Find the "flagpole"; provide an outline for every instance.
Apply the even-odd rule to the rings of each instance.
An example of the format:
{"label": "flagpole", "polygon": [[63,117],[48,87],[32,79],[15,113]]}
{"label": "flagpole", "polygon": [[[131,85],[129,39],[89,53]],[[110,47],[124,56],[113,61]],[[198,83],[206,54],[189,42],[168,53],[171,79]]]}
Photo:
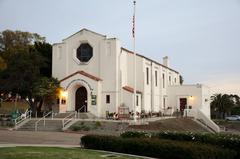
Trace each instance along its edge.
{"label": "flagpole", "polygon": [[133,2],[134,6],[133,21],[133,31],[132,29],[133,37],[133,45],[134,61],[134,103],[133,101],[134,105],[134,121],[138,120],[137,119],[137,115],[136,112],[137,114],[136,107],[136,58],[135,43],[135,20],[136,16],[135,18],[136,8],[136,1],[134,0]]}

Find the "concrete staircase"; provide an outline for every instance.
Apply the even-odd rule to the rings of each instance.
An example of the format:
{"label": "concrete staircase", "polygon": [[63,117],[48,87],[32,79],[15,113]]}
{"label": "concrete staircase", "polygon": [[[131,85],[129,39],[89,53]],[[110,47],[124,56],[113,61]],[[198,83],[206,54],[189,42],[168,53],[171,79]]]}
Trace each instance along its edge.
{"label": "concrete staircase", "polygon": [[53,117],[56,118],[62,118],[62,119],[68,116],[69,115],[71,115],[69,114],[73,112],[68,112],[66,113],[59,113]]}
{"label": "concrete staircase", "polygon": [[89,112],[85,112],[87,113],[78,113],[77,118],[80,119],[94,119],[97,117]]}
{"label": "concrete staircase", "polygon": [[[38,124],[37,129],[37,131],[62,131],[62,120],[56,119],[46,119],[45,122],[45,127],[44,125],[44,121],[40,121]],[[23,131],[35,131],[35,124],[37,120],[38,119],[31,119],[19,128],[16,130]]]}
{"label": "concrete staircase", "polygon": [[[54,115],[53,119],[50,117],[45,119],[45,125],[44,127],[44,122],[42,119],[37,125],[37,131],[62,131],[63,127],[62,122],[63,119],[72,113],[73,112],[68,112],[66,113],[60,113],[56,115]],[[29,119],[26,121],[21,125],[17,128],[17,130],[22,131],[35,131],[35,124],[39,119],[38,117],[37,119],[31,118],[33,119]],[[80,113],[77,115],[77,119],[92,119],[96,118],[94,115],[88,112],[86,113]],[[64,128],[66,129],[71,126],[71,125],[77,121],[78,120],[73,120]]]}

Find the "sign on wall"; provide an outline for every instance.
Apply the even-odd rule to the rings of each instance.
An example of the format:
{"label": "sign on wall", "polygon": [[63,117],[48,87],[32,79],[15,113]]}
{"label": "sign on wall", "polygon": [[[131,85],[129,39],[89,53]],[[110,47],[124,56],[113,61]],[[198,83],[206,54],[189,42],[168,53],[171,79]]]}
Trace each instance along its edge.
{"label": "sign on wall", "polygon": [[97,95],[91,95],[91,105],[97,105]]}

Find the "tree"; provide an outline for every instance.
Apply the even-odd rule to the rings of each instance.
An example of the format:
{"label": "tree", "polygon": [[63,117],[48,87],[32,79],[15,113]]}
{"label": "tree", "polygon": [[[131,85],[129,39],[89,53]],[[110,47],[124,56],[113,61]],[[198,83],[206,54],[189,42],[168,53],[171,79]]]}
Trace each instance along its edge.
{"label": "tree", "polygon": [[53,102],[57,97],[57,95],[59,87],[59,81],[57,79],[53,78],[42,77],[34,83],[33,91],[33,95],[38,103],[34,103],[39,105],[36,106],[37,111],[40,112],[42,107],[43,103],[50,109],[52,109],[52,107],[51,106],[55,103]]}
{"label": "tree", "polygon": [[13,31],[7,30],[0,33],[0,52],[2,56],[5,61],[7,66],[4,70],[0,71],[0,93],[2,92],[6,94],[10,93],[14,95],[19,94],[22,98],[35,99],[33,100],[28,100],[29,105],[34,113],[41,110],[43,103],[50,106],[55,98],[56,91],[59,86],[59,82],[55,79],[51,78],[51,54],[52,46],[44,41],[46,39],[35,33],[24,32],[18,31]]}
{"label": "tree", "polygon": [[29,46],[31,46],[35,43],[33,42],[45,42],[45,38],[43,37],[42,37],[36,33],[34,33],[18,31],[4,30],[6,31],[0,32],[0,55],[5,59],[3,60],[8,61],[9,58],[11,58],[11,55],[20,52],[18,51],[23,52],[29,49]]}
{"label": "tree", "polygon": [[217,118],[219,118],[224,119],[227,114],[231,114],[231,111],[235,104],[234,103],[233,99],[231,95],[223,94],[214,94],[211,98],[212,101],[210,105],[211,106],[212,112],[214,112],[215,113]]}
{"label": "tree", "polygon": [[37,52],[39,52],[44,59],[45,61],[45,65],[42,65],[40,69],[40,73],[44,76],[51,77],[52,73],[52,45],[48,43],[44,42],[35,42],[34,44],[34,48],[35,48]]}
{"label": "tree", "polygon": [[231,95],[232,99],[233,97],[234,102],[234,106],[231,111],[231,114],[234,115],[240,115],[240,97],[237,95]]}
{"label": "tree", "polygon": [[0,56],[0,71],[4,70],[4,68],[5,70],[7,66],[3,58]]}

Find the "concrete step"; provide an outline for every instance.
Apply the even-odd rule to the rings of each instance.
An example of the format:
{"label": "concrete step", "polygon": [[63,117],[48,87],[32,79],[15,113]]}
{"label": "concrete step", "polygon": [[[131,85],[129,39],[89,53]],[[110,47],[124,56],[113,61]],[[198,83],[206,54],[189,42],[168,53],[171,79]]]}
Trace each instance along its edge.
{"label": "concrete step", "polygon": [[73,112],[68,112],[66,113],[59,113],[53,117],[56,118],[64,118],[68,116],[69,115],[71,115],[69,114]]}
{"label": "concrete step", "polygon": [[[37,125],[37,130],[40,131],[62,131],[62,120],[60,120],[56,119],[56,120],[47,119],[46,121],[45,119],[45,127],[44,125],[44,121],[40,121]],[[35,131],[35,124],[38,120],[36,119],[32,119],[30,120],[19,128],[18,130],[33,131]]]}
{"label": "concrete step", "polygon": [[96,118],[96,116],[89,112],[85,112],[87,113],[78,113],[77,118],[80,119],[92,119]]}

